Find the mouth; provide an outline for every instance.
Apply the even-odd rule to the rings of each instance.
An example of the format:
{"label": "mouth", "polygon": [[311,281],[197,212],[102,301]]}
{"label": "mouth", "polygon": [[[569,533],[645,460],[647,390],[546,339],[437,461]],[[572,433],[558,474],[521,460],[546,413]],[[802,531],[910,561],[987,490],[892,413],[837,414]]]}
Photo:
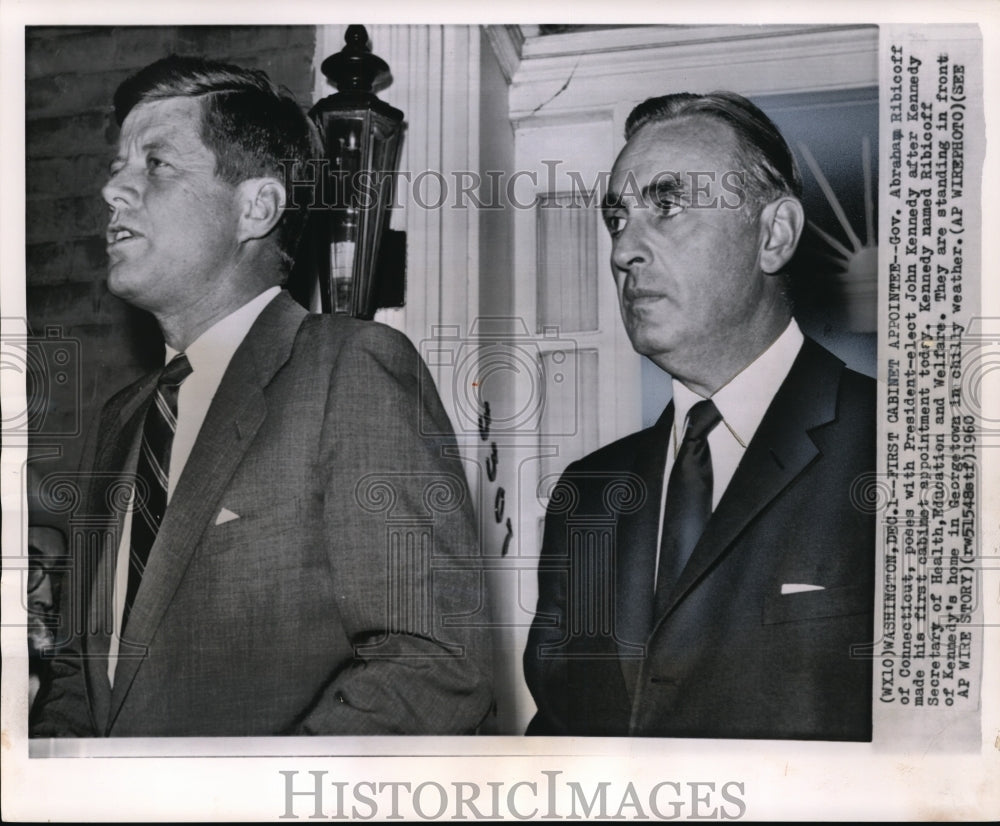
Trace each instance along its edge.
{"label": "mouth", "polygon": [[141,237],[141,234],[131,228],[120,225],[113,225],[108,227],[106,234],[107,246],[110,249],[116,246]]}
{"label": "mouth", "polygon": [[626,303],[630,305],[641,304],[660,300],[666,297],[663,293],[646,290],[627,290],[624,295]]}

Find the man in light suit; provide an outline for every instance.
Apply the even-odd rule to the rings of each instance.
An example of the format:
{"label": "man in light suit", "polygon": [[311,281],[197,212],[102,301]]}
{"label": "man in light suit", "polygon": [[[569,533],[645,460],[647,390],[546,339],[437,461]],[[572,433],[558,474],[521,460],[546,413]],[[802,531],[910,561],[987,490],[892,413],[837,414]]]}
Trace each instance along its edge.
{"label": "man in light suit", "polygon": [[673,398],[656,425],[603,448],[570,465],[550,496],[540,566],[537,610],[524,658],[526,678],[538,708],[528,733],[697,737],[871,740],[871,663],[862,648],[873,639],[874,517],[862,504],[875,458],[875,382],[856,373],[800,332],[792,316],[781,273],[796,248],[804,223],[798,171],[783,137],[760,109],[736,94],[720,92],[707,95],[677,94],[648,100],[632,111],[603,205],[622,317],[633,346],[672,376]]}
{"label": "man in light suit", "polygon": [[403,336],[377,323],[308,314],[281,291],[305,216],[288,205],[282,164],[319,157],[314,131],[295,101],[278,91],[263,73],[197,59],[170,57],[146,67],[119,88],[114,101],[122,135],[103,195],[108,205],[109,290],[156,316],[166,341],[168,366],[121,391],[104,407],[89,456],[82,511],[113,526],[97,558],[79,548],[63,617],[85,619],[86,631],[70,635],[54,662],[55,676],[32,731],[35,736],[193,736],[222,735],[464,733],[474,731],[492,706],[489,654],[483,632],[458,618],[481,609],[478,549],[466,483],[451,439],[425,440],[417,423],[432,421],[435,433],[449,432],[448,420],[418,354]]}

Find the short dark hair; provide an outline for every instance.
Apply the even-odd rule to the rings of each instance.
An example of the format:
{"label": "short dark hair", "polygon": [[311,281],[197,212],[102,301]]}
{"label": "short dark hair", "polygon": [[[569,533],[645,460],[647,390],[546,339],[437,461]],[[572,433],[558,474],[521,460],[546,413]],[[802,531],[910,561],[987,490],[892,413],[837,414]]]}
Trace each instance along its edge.
{"label": "short dark hair", "polygon": [[717,91],[708,94],[676,93],[648,99],[634,108],[627,118],[625,129],[626,141],[646,125],[697,115],[716,119],[728,125],[734,131],[737,141],[737,161],[745,168],[748,202],[758,210],[782,194],[801,198],[802,181],[795,159],[783,136],[766,114],[750,101],[738,94],[726,91]]}
{"label": "short dark hair", "polygon": [[[315,127],[289,92],[276,86],[264,72],[196,57],[171,55],[147,66],[124,81],[114,95],[114,114],[119,127],[135,106],[148,102],[175,97],[200,98],[202,105],[202,141],[216,156],[216,175],[233,186],[250,178],[269,176],[285,182],[287,162],[293,162],[289,171],[297,179],[304,178],[302,167],[307,160],[323,157]],[[277,227],[277,246],[287,266],[291,266],[307,217],[306,204],[294,204],[289,191],[286,207]]]}

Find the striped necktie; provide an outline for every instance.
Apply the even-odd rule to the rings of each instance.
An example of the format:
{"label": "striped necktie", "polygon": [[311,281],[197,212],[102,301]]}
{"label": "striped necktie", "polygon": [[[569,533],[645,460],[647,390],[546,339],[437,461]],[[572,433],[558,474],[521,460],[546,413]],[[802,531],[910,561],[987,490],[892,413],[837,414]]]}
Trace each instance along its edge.
{"label": "striped necktie", "polygon": [[167,506],[170,455],[177,422],[177,404],[180,385],[193,370],[185,354],[178,354],[162,370],[153,400],[145,419],[137,471],[137,478],[132,517],[129,572],[124,610],[121,627],[125,629],[149,556]]}

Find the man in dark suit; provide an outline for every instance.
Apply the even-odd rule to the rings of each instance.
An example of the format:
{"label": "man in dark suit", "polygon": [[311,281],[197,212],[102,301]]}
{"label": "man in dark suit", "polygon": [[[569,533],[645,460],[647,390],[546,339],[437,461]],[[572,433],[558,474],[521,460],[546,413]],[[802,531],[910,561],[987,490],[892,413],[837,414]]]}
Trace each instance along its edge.
{"label": "man in dark suit", "polygon": [[603,205],[622,317],[633,346],[672,376],[673,398],[656,425],[611,444],[570,465],[550,496],[539,573],[539,598],[524,660],[527,681],[538,707],[528,733],[739,738],[871,740],[871,665],[861,649],[873,636],[874,520],[861,492],[875,466],[875,386],[802,334],[793,319],[781,273],[796,248],[804,223],[798,172],[786,143],[770,120],[750,102],[732,93],[670,95],[640,103],[626,121],[626,144],[615,164]]}
{"label": "man in dark suit", "polygon": [[114,97],[121,138],[103,195],[108,205],[109,290],[156,316],[166,340],[168,365],[115,395],[102,412],[89,456],[82,512],[112,526],[96,558],[77,548],[66,626],[87,628],[65,640],[53,667],[55,676],[32,731],[35,736],[170,736],[316,734],[466,733],[474,731],[491,707],[489,652],[482,632],[455,619],[480,608],[476,537],[466,483],[451,439],[425,440],[416,423],[432,421],[435,433],[449,432],[448,420],[418,354],[403,336],[380,324],[308,314],[281,290],[302,226],[303,213],[288,206],[282,163],[319,157],[313,128],[294,100],[279,92],[263,73],[196,59],[171,57],[153,64],[125,82]]}

